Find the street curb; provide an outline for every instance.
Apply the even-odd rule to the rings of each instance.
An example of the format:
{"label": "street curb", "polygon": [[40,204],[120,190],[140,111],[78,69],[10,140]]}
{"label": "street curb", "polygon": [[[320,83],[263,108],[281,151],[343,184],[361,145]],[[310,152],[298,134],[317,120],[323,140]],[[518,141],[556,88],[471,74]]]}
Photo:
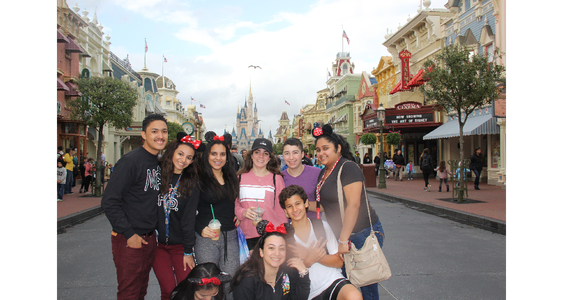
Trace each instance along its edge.
{"label": "street curb", "polygon": [[482,216],[447,208],[402,197],[387,194],[371,190],[367,190],[367,193],[389,202],[400,202],[410,207],[432,214],[476,227],[496,233],[506,235],[506,222]]}
{"label": "street curb", "polygon": [[99,206],[94,207],[81,211],[77,212],[67,216],[62,217],[57,220],[57,231],[78,224],[96,216],[103,213],[103,209]]}

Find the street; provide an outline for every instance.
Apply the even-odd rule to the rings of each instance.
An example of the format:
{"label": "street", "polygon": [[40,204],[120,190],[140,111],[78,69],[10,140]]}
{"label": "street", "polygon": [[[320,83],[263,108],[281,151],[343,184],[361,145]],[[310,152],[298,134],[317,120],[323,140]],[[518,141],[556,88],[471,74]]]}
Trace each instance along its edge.
{"label": "street", "polygon": [[[370,197],[371,203],[380,217],[386,236],[383,249],[394,275],[388,280],[380,284],[381,300],[399,299],[403,300],[414,299],[418,300],[433,299],[506,299],[506,236],[479,229],[409,208],[400,203],[393,203]],[[105,215],[100,215],[75,226],[66,229],[66,233],[58,234],[58,299],[115,299],[117,282],[111,252],[110,237],[111,227]],[[152,272],[146,299],[159,299],[160,290],[155,276]]]}

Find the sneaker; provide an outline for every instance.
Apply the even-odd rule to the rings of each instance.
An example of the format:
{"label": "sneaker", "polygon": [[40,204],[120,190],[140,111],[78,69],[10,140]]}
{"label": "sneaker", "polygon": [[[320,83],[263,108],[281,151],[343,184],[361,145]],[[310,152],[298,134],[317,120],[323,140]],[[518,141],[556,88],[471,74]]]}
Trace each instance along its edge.
{"label": "sneaker", "polygon": [[475,190],[479,190],[481,189],[477,186],[475,186]]}
{"label": "sneaker", "polygon": [[82,189],[81,190],[80,188],[79,193],[82,193]]}
{"label": "sneaker", "polygon": [[56,200],[59,202],[63,200],[61,199]]}
{"label": "sneaker", "polygon": [[430,191],[431,187],[431,185],[429,183],[427,191]]}
{"label": "sneaker", "polygon": [[428,191],[427,188],[424,188],[423,191],[426,191],[424,192]]}

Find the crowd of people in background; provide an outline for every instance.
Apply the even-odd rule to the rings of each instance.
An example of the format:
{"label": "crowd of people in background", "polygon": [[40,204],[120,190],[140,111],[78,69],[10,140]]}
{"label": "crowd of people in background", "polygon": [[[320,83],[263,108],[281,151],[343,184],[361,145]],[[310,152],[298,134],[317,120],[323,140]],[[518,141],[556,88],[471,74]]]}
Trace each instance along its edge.
{"label": "crowd of people in background", "polygon": [[[79,178],[81,179],[81,183],[79,193],[93,194],[93,187],[90,191],[90,187],[94,185],[94,181],[96,174],[94,171],[96,164],[94,158],[85,156],[77,157],[77,148],[67,148],[65,153],[63,151],[63,147],[59,146],[57,150],[57,201],[62,201],[65,194],[74,194],[71,189],[77,186],[76,185]],[[103,169],[101,176],[102,183],[108,181],[113,171],[113,165],[109,163],[105,160],[105,156],[102,152],[101,159],[101,165]],[[62,173],[64,173],[65,179],[62,178]]]}

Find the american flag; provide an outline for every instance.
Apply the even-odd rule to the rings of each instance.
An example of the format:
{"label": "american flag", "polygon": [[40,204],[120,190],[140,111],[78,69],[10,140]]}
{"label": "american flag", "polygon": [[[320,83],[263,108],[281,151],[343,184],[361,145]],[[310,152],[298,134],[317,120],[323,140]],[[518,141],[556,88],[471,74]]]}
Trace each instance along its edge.
{"label": "american flag", "polygon": [[202,104],[200,104],[200,108],[207,108]]}
{"label": "american flag", "polygon": [[327,70],[329,78],[330,77],[332,77],[330,71]]}
{"label": "american flag", "polygon": [[343,29],[343,33],[342,37],[345,38],[346,38],[348,45],[349,43],[349,39],[345,31]]}
{"label": "american flag", "polygon": [[164,61],[166,64],[167,60],[163,55]]}
{"label": "american flag", "polygon": [[145,52],[148,52],[148,46],[145,38]]}
{"label": "american flag", "polygon": [[288,101],[284,100],[285,102],[285,104],[290,105],[290,103]]}
{"label": "american flag", "polygon": [[192,99],[190,100],[195,102],[195,100],[192,96],[191,98]]}

